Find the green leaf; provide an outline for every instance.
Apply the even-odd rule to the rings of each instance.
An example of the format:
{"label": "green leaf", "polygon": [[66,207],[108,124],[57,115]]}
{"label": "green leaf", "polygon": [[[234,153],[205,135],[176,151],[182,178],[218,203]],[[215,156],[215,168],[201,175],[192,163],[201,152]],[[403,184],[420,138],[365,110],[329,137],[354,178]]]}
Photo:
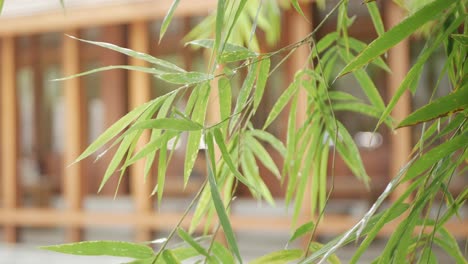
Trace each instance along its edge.
{"label": "green leaf", "polygon": [[441,97],[417,110],[412,113],[401,122],[398,127],[410,126],[452,114],[458,111],[462,111],[468,108],[468,84],[454,92],[446,96]]}
{"label": "green leaf", "polygon": [[442,12],[451,5],[457,2],[456,0],[436,0],[426,5],[416,12],[408,17],[400,23],[386,32],[367,46],[367,48],[342,69],[338,76],[342,76],[346,74],[362,67],[374,59],[379,56],[414,32],[427,22],[437,18]]}
{"label": "green leaf", "polygon": [[380,36],[384,34],[384,27],[382,19],[380,15],[380,12],[376,3],[374,1],[373,3],[369,3],[366,5],[368,9],[370,15],[372,19],[374,26],[375,29],[378,35],[379,36]]}
{"label": "green leaf", "polygon": [[224,142],[225,142],[224,138],[219,128],[215,128],[213,132],[214,137],[217,144],[221,152],[223,160],[225,161],[228,167],[237,179],[247,186],[254,190],[258,189],[256,188],[249,183],[245,178],[238,170],[231,158],[226,146]]}
{"label": "green leaf", "polygon": [[[239,251],[235,236],[230,222],[224,206],[219,192],[219,188],[217,184],[213,174],[210,167],[208,177],[213,202],[221,225],[223,229],[229,246],[236,256],[239,262],[242,263],[242,259]],[[215,139],[217,133],[221,133],[215,129]]]}
{"label": "green leaf", "polygon": [[178,228],[177,231],[178,234],[181,239],[182,239],[192,247],[199,253],[207,257],[209,257],[209,253],[207,252],[205,248],[204,248],[196,241],[185,231],[181,228]]}
{"label": "green leaf", "polygon": [[239,93],[234,111],[235,116],[233,116],[231,126],[231,130],[236,125],[239,119],[239,115],[244,109],[245,108],[249,98],[257,75],[257,71],[259,64],[258,62],[253,64],[248,68],[248,72],[246,77],[239,92]]}
{"label": "green leaf", "polygon": [[160,79],[170,83],[188,85],[200,83],[213,79],[215,77],[212,75],[199,72],[184,72],[182,73],[164,73],[158,76]]}
{"label": "green leaf", "polygon": [[277,117],[287,104],[290,100],[293,95],[294,95],[298,88],[298,82],[294,81],[289,86],[281,95],[276,102],[272,108],[263,127],[263,130],[271,124]]}
{"label": "green leaf", "polygon": [[219,97],[220,115],[221,121],[225,121],[225,124],[223,126],[223,130],[224,132],[227,128],[228,124],[227,120],[231,114],[232,100],[232,94],[230,80],[224,77],[219,79],[218,84]]}
{"label": "green leaf", "polygon": [[[435,51],[438,47],[449,34],[458,27],[463,20],[463,17],[459,17],[454,21],[451,24],[448,28],[443,34],[439,34],[435,40],[428,43],[418,57],[417,61],[415,63],[407,74],[397,90],[392,97],[380,119],[379,120],[378,125],[380,125],[383,121],[391,112],[397,103],[400,98],[404,93],[420,76],[423,68],[426,62]],[[413,89],[412,92],[416,92]]]}
{"label": "green leaf", "polygon": [[273,173],[276,177],[280,178],[281,176],[279,171],[275,163],[268,152],[255,138],[251,137],[245,137],[245,142],[247,146],[255,155],[262,163],[265,167]]}
{"label": "green leaf", "polygon": [[461,251],[457,241],[454,236],[443,227],[442,226],[438,228],[438,234],[441,236],[434,239],[435,244],[439,245],[446,252],[456,261],[456,263],[462,264],[466,264],[466,260],[464,255]]}
{"label": "green leaf", "polygon": [[[222,38],[222,31],[224,23],[225,4],[225,0],[218,0],[217,7],[216,15],[215,28],[215,41],[213,47],[214,52],[218,52]],[[221,54],[216,54],[219,55]]]}
{"label": "green leaf", "polygon": [[160,136],[154,139],[153,139],[149,142],[139,151],[130,159],[126,162],[125,166],[128,166],[145,157],[149,155],[162,147],[163,144],[169,140],[181,134],[180,133],[179,131],[168,131],[161,136]]}
{"label": "green leaf", "polygon": [[302,225],[298,228],[295,231],[291,237],[288,242],[290,243],[298,238],[303,236],[307,233],[312,231],[315,227],[313,220]]}
{"label": "green leaf", "polygon": [[158,119],[154,119],[139,121],[132,126],[129,131],[147,129],[162,129],[166,130],[185,131],[197,131],[203,129],[203,126],[197,123],[190,120],[185,119],[171,118],[162,118]]}
{"label": "green leaf", "polygon": [[107,66],[94,69],[84,72],[65,77],[51,80],[54,81],[62,81],[71,79],[99,72],[116,69],[120,69],[136,71],[147,73],[155,75],[159,75],[165,73],[162,71],[158,70],[154,68],[137,66],[125,65],[113,65],[111,66]]}
{"label": "green leaf", "polygon": [[299,249],[292,249],[290,250],[282,250],[273,252],[261,257],[254,260],[249,263],[250,264],[284,264],[289,263],[294,260],[296,260],[302,257],[303,255],[303,251]]}
{"label": "green leaf", "polygon": [[[464,34],[453,34],[450,36],[461,44],[465,46],[468,46],[468,35]],[[1,9],[1,5],[0,7]]]}
{"label": "green leaf", "polygon": [[174,13],[180,1],[181,0],[174,0],[171,6],[163,20],[160,31],[160,37],[159,41],[160,43],[162,39],[172,19]]}
{"label": "green leaf", "polygon": [[[184,165],[184,187],[187,184],[192,171],[199,152],[199,148],[202,136],[202,130],[190,132],[188,138],[186,148],[185,158]],[[209,95],[210,88],[209,82],[206,82],[199,85],[195,88],[197,93],[198,94],[192,94],[190,98],[193,98],[194,95],[197,95],[196,99],[193,99],[194,109],[192,115],[192,120],[198,123],[203,124],[205,120]],[[189,104],[187,102],[186,112]]]}
{"label": "green leaf", "polygon": [[223,245],[218,242],[214,241],[212,249],[212,251],[215,257],[218,258],[221,264],[234,264],[236,263],[234,258],[229,250],[226,249]]}
{"label": "green leaf", "polygon": [[[224,48],[223,52],[219,56],[219,63],[233,62],[243,60],[250,58],[258,57],[258,54],[242,46],[234,44],[228,43],[224,43]],[[206,48],[214,48],[215,41],[211,39],[202,39],[200,40],[195,40],[187,43],[187,45],[192,45],[201,47]]]}
{"label": "green leaf", "polygon": [[157,58],[152,56],[151,55],[136,51],[126,48],[120,47],[116,45],[110,43],[102,42],[92,41],[81,39],[68,35],[71,38],[87,43],[95,45],[112,50],[116,51],[134,58],[143,60],[166,68],[177,72],[185,72],[185,71],[174,64]]}
{"label": "green leaf", "polygon": [[154,256],[153,250],[149,247],[145,245],[119,241],[85,241],[87,242],[82,242],[58,245],[39,247],[42,249],[68,254],[88,256],[107,256],[126,257],[140,259],[145,259]]}
{"label": "green leaf", "polygon": [[161,148],[159,152],[158,167],[157,186],[155,186],[155,187],[152,194],[154,194],[154,191],[157,191],[158,205],[160,206],[162,201],[165,183],[166,172],[167,168],[167,148],[168,140],[164,140],[162,143]]}
{"label": "green leaf", "polygon": [[171,250],[165,249],[162,253],[162,258],[167,262],[165,263],[175,264],[179,264],[181,263],[173,253]]}
{"label": "green leaf", "polygon": [[[332,240],[316,251],[308,257],[299,263],[303,264],[306,263],[312,263],[322,257],[327,253],[332,253],[336,250],[335,246],[339,243],[343,245],[347,244],[353,241],[357,238],[356,234],[357,230],[353,230],[346,239],[344,238],[344,234],[337,237]],[[409,205],[405,204],[398,204],[397,206],[393,207],[391,211],[387,209],[373,216],[369,219],[368,223],[362,231],[360,235],[366,235],[372,228],[380,219],[385,213],[386,215],[385,224],[393,220],[399,216],[408,209]]]}
{"label": "green leaf", "polygon": [[99,192],[101,191],[105,184],[112,175],[114,173],[124,157],[133,141],[138,140],[137,136],[138,136],[139,133],[134,132],[124,137],[118,148],[111,161],[107,167],[100,185],[98,191]]}
{"label": "green leaf", "polygon": [[295,9],[303,18],[307,20],[307,18],[303,12],[299,4],[298,0],[290,0],[290,1]]}
{"label": "green leaf", "polygon": [[455,151],[459,149],[468,147],[468,131],[465,131],[464,133],[455,137],[444,143],[433,148],[424,154],[414,162],[408,170],[402,182],[410,180],[417,176],[432,166],[438,161],[443,158],[449,155]]}
{"label": "green leaf", "polygon": [[73,163],[73,164],[78,162],[82,160],[90,155],[95,152],[103,146],[110,140],[120,133],[123,130],[132,122],[150,107],[156,101],[152,101],[139,106],[127,114],[116,122],[104,132],[91,144],[88,147]]}
{"label": "green leaf", "polygon": [[250,131],[251,134],[257,138],[268,143],[274,148],[284,157],[286,154],[287,150],[283,143],[277,138],[271,134],[263,130],[255,129]]}
{"label": "green leaf", "polygon": [[4,1],[4,0],[0,0],[0,14],[3,9]]}
{"label": "green leaf", "polygon": [[255,112],[257,109],[263,97],[264,92],[269,73],[270,67],[270,63],[271,63],[269,58],[265,58],[260,61],[260,66],[256,84],[254,96],[254,104],[253,108]]}

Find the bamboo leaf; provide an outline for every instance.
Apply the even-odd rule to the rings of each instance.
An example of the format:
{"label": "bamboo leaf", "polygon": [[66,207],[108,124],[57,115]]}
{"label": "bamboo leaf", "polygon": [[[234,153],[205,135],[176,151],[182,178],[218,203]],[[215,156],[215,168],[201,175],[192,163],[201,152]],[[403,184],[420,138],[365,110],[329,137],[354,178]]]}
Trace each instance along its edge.
{"label": "bamboo leaf", "polygon": [[438,229],[438,233],[441,237],[435,237],[434,242],[438,245],[456,261],[456,263],[460,263],[461,264],[466,263],[466,260],[464,255],[461,251],[457,241],[453,235],[449,232],[442,226],[441,225]]}
{"label": "bamboo leaf", "polygon": [[292,249],[290,250],[282,250],[273,252],[261,257],[254,260],[249,263],[250,264],[284,264],[289,263],[294,260],[296,260],[302,257],[303,255],[303,251],[299,249]]}
{"label": "bamboo leaf", "polygon": [[314,230],[315,226],[313,220],[302,225],[298,228],[295,231],[291,237],[288,242],[289,243],[295,240],[300,237],[304,236],[305,234]]}
{"label": "bamboo leaf", "polygon": [[253,108],[255,112],[257,109],[263,97],[264,92],[269,73],[270,67],[270,63],[271,63],[269,58],[261,59],[258,76],[255,89],[254,100],[254,104]]}
{"label": "bamboo leaf", "polygon": [[[158,166],[158,172],[157,185],[155,189],[157,192],[158,203],[160,207],[162,201],[165,183],[166,172],[167,166],[167,145],[168,141],[164,140],[162,143],[159,153]],[[151,194],[154,194],[154,190],[153,193]]]}
{"label": "bamboo leaf", "polygon": [[0,14],[2,12],[4,3],[4,0],[0,0]]}
{"label": "bamboo leaf", "polygon": [[386,32],[381,36],[368,45],[366,49],[356,57],[348,64],[344,67],[338,76],[342,76],[346,74],[362,67],[407,37],[418,29],[427,22],[439,17],[439,14],[451,5],[457,2],[456,0],[436,0],[426,5],[416,12],[408,17],[400,23]]}
{"label": "bamboo leaf", "polygon": [[458,111],[462,111],[468,108],[468,84],[465,86],[446,96],[441,97],[417,110],[412,113],[407,117],[399,124],[397,128],[406,126],[410,126],[445,116],[450,115]]}
{"label": "bamboo leaf", "polygon": [[273,173],[277,178],[281,177],[280,173],[275,163],[268,152],[255,138],[251,137],[245,137],[245,141],[247,146],[255,155],[262,163],[265,167]]}
{"label": "bamboo leaf", "polygon": [[411,165],[408,170],[402,182],[410,180],[414,178],[432,166],[438,161],[443,158],[449,155],[455,151],[459,149],[468,147],[468,133],[466,130],[463,134],[459,135],[444,143],[433,148],[424,154]]}
{"label": "bamboo leaf", "polygon": [[146,129],[159,129],[179,131],[197,131],[203,129],[203,126],[197,123],[190,120],[174,118],[159,118],[161,119],[156,119],[144,120],[136,122],[129,130],[130,131]]}
{"label": "bamboo leaf", "polygon": [[174,0],[171,6],[163,20],[160,31],[160,37],[159,41],[160,43],[173,17],[173,15],[180,1],[181,0]]}
{"label": "bamboo leaf", "polygon": [[[258,62],[253,64],[248,68],[248,72],[246,77],[239,92],[239,93],[234,111],[235,114],[240,113],[244,108],[247,102],[252,90],[255,80],[257,76],[257,71],[259,64]],[[232,125],[234,126],[239,118],[239,115],[237,115],[233,117]]]}
{"label": "bamboo leaf", "polygon": [[160,79],[165,81],[169,83],[178,84],[188,85],[200,83],[213,79],[215,77],[212,75],[199,72],[184,72],[182,73],[164,73],[158,76]]}
{"label": "bamboo leaf", "polygon": [[167,262],[165,263],[178,264],[183,263],[179,261],[172,251],[173,250],[165,249],[164,251],[163,249],[162,255],[161,253],[163,259]]}
{"label": "bamboo leaf", "polygon": [[237,179],[247,186],[255,190],[257,189],[249,183],[247,179],[240,173],[232,160],[226,146],[224,142],[225,142],[222,134],[219,128],[215,128],[213,132],[214,137],[217,144],[221,152],[223,160],[225,161],[228,167],[233,174],[234,174]]}
{"label": "bamboo leaf", "polygon": [[145,245],[119,241],[85,241],[87,242],[82,242],[58,245],[39,247],[42,249],[68,254],[88,256],[107,256],[126,257],[140,259],[145,259],[154,256],[153,250],[149,247]]}
{"label": "bamboo leaf", "polygon": [[[226,239],[230,248],[233,252],[237,258],[240,263],[242,263],[242,259],[239,251],[235,236],[230,222],[224,206],[219,192],[219,188],[217,184],[213,174],[210,168],[208,175],[212,199],[221,225],[225,233]],[[216,134],[221,132],[215,130],[215,140],[216,138]]]}
{"label": "bamboo leaf", "polygon": [[181,228],[177,228],[177,232],[180,238],[182,239],[192,247],[199,253],[204,256],[208,257],[210,256],[206,249],[204,248],[196,241],[184,230]]}
{"label": "bamboo leaf", "polygon": [[290,0],[290,1],[295,9],[303,18],[307,20],[307,18],[303,12],[299,4],[298,0]]}
{"label": "bamboo leaf", "polygon": [[225,78],[220,78],[218,82],[219,100],[220,111],[220,115],[221,121],[225,121],[226,120],[225,124],[223,126],[223,130],[224,132],[227,128],[228,124],[227,120],[231,114],[232,100],[232,96],[231,85],[229,79]]}
{"label": "bamboo leaf", "polygon": [[[225,63],[238,61],[256,57],[258,56],[258,54],[242,46],[234,44],[228,43],[224,43],[224,48],[221,54],[220,53],[218,58],[220,63]],[[215,45],[215,41],[211,39],[202,39],[200,40],[196,40],[188,42],[187,45],[192,45],[212,49]]]}
{"label": "bamboo leaf", "polygon": [[110,66],[106,66],[94,69],[84,72],[65,77],[52,80],[53,81],[62,81],[71,79],[91,74],[104,71],[116,69],[120,69],[136,71],[157,75],[163,74],[164,72],[154,68],[137,66],[125,65],[114,65]]}
{"label": "bamboo leaf", "polygon": [[379,120],[378,125],[380,125],[383,121],[391,112],[396,105],[398,101],[411,84],[417,80],[422,72],[423,67],[425,63],[430,57],[430,56],[448,35],[456,29],[463,20],[463,17],[460,17],[453,21],[450,25],[446,31],[442,34],[439,34],[435,40],[427,44],[419,56],[415,64],[406,75],[404,79],[395,93],[392,97],[381,117]]}
{"label": "bamboo leaf", "polygon": [[[213,48],[215,52],[218,52],[219,48],[222,38],[222,31],[224,23],[225,4],[225,0],[218,0],[217,7],[216,17],[215,26],[215,40]],[[219,55],[221,54],[216,54]]]}
{"label": "bamboo leaf", "polygon": [[277,138],[271,134],[263,130],[255,129],[250,131],[251,134],[255,137],[264,141],[268,143],[274,148],[284,157],[286,154],[287,150],[283,143]]}
{"label": "bamboo leaf", "polygon": [[[468,46],[468,35],[464,34],[453,34],[450,36],[461,44],[465,46]],[[1,5],[0,7],[1,9]]]}
{"label": "bamboo leaf", "polygon": [[276,102],[272,108],[262,129],[264,130],[267,127],[274,121],[290,100],[293,95],[294,95],[298,88],[298,83],[294,80],[289,86],[281,95]]}
{"label": "bamboo leaf", "polygon": [[126,48],[120,47],[116,45],[110,43],[102,42],[92,41],[81,39],[68,35],[71,38],[87,43],[91,44],[112,50],[116,51],[134,58],[143,60],[166,68],[177,72],[185,72],[185,71],[174,64],[157,58],[152,56],[151,55],[136,51]]}
{"label": "bamboo leaf", "polygon": [[154,139],[153,139],[149,142],[130,159],[126,162],[125,166],[128,166],[145,157],[156,151],[162,147],[164,143],[173,138],[181,134],[180,133],[179,131],[168,131],[161,136]]}
{"label": "bamboo leaf", "polygon": [[132,122],[150,107],[155,101],[152,101],[139,106],[127,114],[116,122],[104,132],[91,144],[88,147],[73,163],[73,164],[78,162],[82,160],[90,155],[95,152],[103,146],[110,140],[120,133],[122,131]]}
{"label": "bamboo leaf", "polygon": [[99,192],[101,191],[105,184],[112,175],[114,173],[121,162],[123,158],[127,152],[130,146],[134,140],[138,140],[137,135],[138,137],[138,133],[134,132],[124,137],[118,148],[111,161],[107,167],[102,180],[101,181],[98,191]]}
{"label": "bamboo leaf", "polygon": [[367,3],[367,7],[372,20],[374,25],[374,27],[378,35],[380,36],[384,34],[384,27],[382,19],[380,15],[380,12],[376,3],[374,2],[370,3]]}
{"label": "bamboo leaf", "polygon": [[236,263],[234,258],[229,250],[226,249],[223,245],[218,242],[214,241],[212,249],[212,251],[215,257],[219,259],[220,263],[225,264],[234,264]]}
{"label": "bamboo leaf", "polygon": [[198,155],[200,143],[202,136],[202,131],[200,130],[198,131],[194,131],[190,132],[188,137],[185,157],[184,166],[184,186],[186,186],[188,182],[190,176],[194,165]]}

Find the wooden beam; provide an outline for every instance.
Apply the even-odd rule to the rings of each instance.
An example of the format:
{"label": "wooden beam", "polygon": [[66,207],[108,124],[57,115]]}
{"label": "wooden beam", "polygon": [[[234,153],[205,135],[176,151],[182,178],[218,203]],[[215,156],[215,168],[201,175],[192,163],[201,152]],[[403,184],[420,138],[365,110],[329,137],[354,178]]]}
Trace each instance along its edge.
{"label": "wooden beam", "polygon": [[[71,213],[79,212],[82,208],[83,192],[84,166],[82,162],[69,166],[81,153],[84,149],[85,143],[85,128],[84,121],[87,115],[87,109],[85,106],[85,94],[84,90],[80,88],[80,83],[78,77],[64,82],[65,110],[65,120],[63,120],[65,127],[65,139],[64,162],[63,183],[64,196],[67,206],[67,211]],[[64,35],[63,40],[63,52],[62,56],[63,72],[64,76],[72,75],[80,72],[79,49],[79,41],[70,38]],[[67,231],[67,241],[76,241],[81,240],[81,230],[76,226],[71,226]],[[73,36],[78,36],[78,33],[75,29],[66,33]]]}
{"label": "wooden beam", "polygon": [[[18,139],[19,131],[17,130],[18,120],[18,107],[16,83],[15,48],[15,39],[11,36],[7,36],[2,38],[1,57],[1,77],[0,97],[2,121],[1,140],[2,161],[1,180],[3,207],[8,210],[15,210],[18,205],[18,154]],[[14,244],[17,240],[17,230],[14,221],[4,226],[4,237],[6,242]]]}
{"label": "wooden beam", "polygon": [[[55,209],[37,209],[27,208],[14,210],[6,209],[0,209],[0,224],[4,225],[15,224],[19,226],[42,227],[55,227],[59,226],[68,228],[77,226],[84,227],[114,227],[137,226],[153,230],[165,230],[172,229],[182,216],[182,213],[172,213],[166,212],[141,214],[127,213],[87,212],[83,211],[71,212]],[[291,221],[288,217],[278,216],[241,215],[237,214],[230,217],[234,231],[266,231],[270,232],[283,231],[290,231],[291,225]],[[321,222],[316,231],[317,235],[335,235],[346,231],[359,221],[359,219],[343,214],[328,214]],[[468,237],[468,224],[466,220],[454,219],[445,224],[444,227],[456,237],[461,239]],[[398,221],[394,221],[384,226],[378,236],[387,237],[392,234],[398,225]],[[181,227],[188,228],[193,215],[188,215],[182,223]],[[201,223],[199,232],[203,230],[203,223]],[[431,232],[430,228],[426,227],[425,232]],[[308,219],[299,219],[299,221],[308,221]],[[420,232],[417,229],[415,233]]]}
{"label": "wooden beam", "polygon": [[[148,213],[152,211],[151,190],[150,181],[145,182],[144,175],[145,160],[141,160],[130,167],[131,180],[131,192],[135,202],[136,214],[140,216]],[[129,105],[131,109],[149,101],[151,97],[150,80],[150,75],[142,72],[131,71],[129,74]],[[129,29],[130,39],[130,48],[136,51],[147,53],[149,49],[148,24],[144,21],[138,21],[131,24]],[[136,241],[147,241],[151,240],[150,231],[148,228],[138,226],[136,230]],[[142,148],[149,139],[149,134],[144,132],[137,145],[137,150]],[[132,58],[130,58],[130,65],[139,66],[148,66],[146,62]],[[150,174],[147,179],[151,179]]]}
{"label": "wooden beam", "polygon": [[[390,50],[388,54],[388,64],[392,72],[387,78],[388,99],[393,96],[408,72],[410,64],[410,58],[409,39],[405,39]],[[391,150],[390,165],[390,177],[396,176],[403,165],[407,163],[411,152],[411,130],[408,126],[407,128],[401,128],[390,134],[390,146]],[[385,7],[385,23],[387,28],[391,28],[400,22],[405,16],[404,11],[391,1],[387,1]],[[392,117],[399,122],[411,113],[411,101],[409,91],[406,91],[399,100],[392,113]],[[392,200],[398,199],[405,191],[410,183],[408,182],[396,188],[391,196]]]}
{"label": "wooden beam", "polygon": [[[93,26],[97,26],[112,25],[130,23],[136,20],[144,20],[161,19],[165,16],[173,1],[171,0],[143,0],[141,1],[133,1],[126,3],[104,5],[88,7],[74,8],[70,7],[65,14],[60,7],[55,10],[30,16],[9,17],[3,14],[0,18],[0,36],[11,34],[27,34],[43,32],[64,31],[76,28],[83,28]],[[202,16],[210,13],[215,9],[217,1],[213,0],[206,0],[202,1],[182,1],[174,14],[175,17],[192,16]]]}

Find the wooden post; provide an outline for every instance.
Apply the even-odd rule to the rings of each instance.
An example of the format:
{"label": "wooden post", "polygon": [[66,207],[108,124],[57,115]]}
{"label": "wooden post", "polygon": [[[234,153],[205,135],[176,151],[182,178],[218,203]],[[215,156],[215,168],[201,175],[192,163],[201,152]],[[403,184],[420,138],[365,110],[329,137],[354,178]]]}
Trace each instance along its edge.
{"label": "wooden post", "polygon": [[[390,50],[388,54],[388,64],[392,72],[388,77],[387,83],[388,95],[389,99],[393,96],[408,72],[410,63],[409,39],[405,39]],[[411,132],[410,128],[400,128],[390,135],[391,144],[390,145],[391,150],[390,165],[390,176],[395,177],[402,166],[406,163],[411,152]],[[385,20],[387,28],[391,28],[400,22],[404,17],[404,11],[391,1],[387,1],[385,7],[386,20]],[[407,90],[400,99],[393,111],[392,115],[395,120],[400,121],[411,113],[411,107],[410,94]],[[409,183],[402,184],[392,194],[392,199],[395,200],[399,198],[405,191]]]}
{"label": "wooden post", "polygon": [[[136,212],[139,217],[143,217],[152,210],[152,204],[150,196],[151,192],[150,182],[145,182],[144,177],[144,169],[145,163],[143,159],[130,167],[131,180],[131,191],[135,201]],[[150,100],[150,75],[142,72],[131,71],[129,74],[129,102],[130,110]],[[130,48],[136,51],[147,53],[149,50],[149,43],[147,23],[144,21],[136,21],[130,25]],[[147,241],[151,239],[150,229],[142,227],[136,227],[136,241]],[[148,133],[144,133],[138,144],[137,149],[142,148],[149,139]],[[146,66],[148,64],[143,61],[132,58],[130,58],[130,65],[139,66]]]}
{"label": "wooden post", "polygon": [[[86,138],[84,121],[87,115],[87,111],[85,105],[85,91],[80,88],[79,78],[74,78],[64,82],[65,108],[65,120],[63,120],[65,127],[65,139],[64,162],[63,184],[64,196],[67,206],[67,210],[71,213],[76,213],[82,211],[83,187],[84,175],[83,171],[84,167],[81,162],[68,167],[81,153],[84,149]],[[80,72],[79,51],[79,41],[75,40],[65,35],[63,37],[63,72],[64,76],[72,75]],[[77,241],[81,240],[81,231],[79,227],[72,226],[66,230],[67,241]],[[66,33],[73,36],[78,36],[78,32],[74,30]]]}
{"label": "wooden post", "polygon": [[[1,78],[0,97],[2,121],[1,140],[2,162],[2,182],[1,182],[3,206],[4,209],[13,211],[18,205],[18,164],[18,139],[19,131],[17,131],[18,117],[18,113],[16,83],[15,58],[15,43],[13,35],[3,37],[1,53]],[[6,224],[4,230],[4,237],[6,242],[11,243],[17,242],[18,237],[16,225],[12,224]]]}
{"label": "wooden post", "polygon": [[[105,106],[105,115],[104,120],[106,129],[109,127],[120,118],[125,115],[127,107],[126,96],[126,76],[127,72],[123,70],[114,70],[110,71],[106,71],[101,74],[101,88],[100,92],[101,98]],[[123,26],[108,26],[102,28],[103,36],[103,41],[115,44],[121,46],[125,46],[125,34]],[[114,51],[104,49],[100,55],[101,59],[103,65],[123,65],[126,63],[125,56]],[[116,172],[107,182],[100,194],[109,195],[114,195],[117,187],[120,174],[120,172]],[[109,150],[107,154],[103,156],[102,160],[96,165],[99,171],[98,176],[104,175],[105,171],[117,148],[114,148]],[[120,193],[127,193],[128,189],[128,178],[124,176],[119,188]],[[93,183],[93,191],[96,190],[100,183],[100,176],[97,182]]]}

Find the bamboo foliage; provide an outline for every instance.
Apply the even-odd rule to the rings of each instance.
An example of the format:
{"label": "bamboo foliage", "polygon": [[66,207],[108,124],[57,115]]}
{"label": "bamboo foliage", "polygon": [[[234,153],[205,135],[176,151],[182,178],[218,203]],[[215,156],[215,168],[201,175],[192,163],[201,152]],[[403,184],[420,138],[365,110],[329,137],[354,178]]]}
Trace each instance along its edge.
{"label": "bamboo foliage", "polygon": [[[330,152],[339,155],[356,177],[367,185],[371,184],[356,145],[346,127],[334,115],[339,111],[349,111],[375,118],[377,127],[384,123],[392,129],[424,123],[422,136],[415,146],[410,162],[404,166],[361,220],[348,231],[323,245],[311,240],[306,249],[284,249],[256,259],[251,263],[287,263],[291,261],[302,263],[341,263],[334,254],[342,245],[362,240],[350,263],[357,263],[382,228],[391,221],[405,215],[375,263],[433,263],[436,257],[432,251],[434,244],[443,249],[458,263],[467,263],[454,237],[444,228],[444,224],[456,214],[467,198],[467,189],[455,197],[447,189],[454,177],[466,174],[468,139],[467,123],[468,113],[468,70],[466,42],[468,29],[466,1],[436,0],[426,3],[393,28],[384,31],[379,9],[373,1],[365,1],[378,35],[369,45],[349,36],[348,29],[355,20],[347,15],[348,1],[339,1],[323,19],[327,20],[337,13],[337,30],[317,40],[315,33],[322,24],[302,40],[269,53],[259,53],[258,40],[253,33],[258,27],[267,33],[267,40],[273,42],[278,38],[279,20],[277,1],[230,1],[218,0],[218,10],[196,26],[187,37],[187,44],[212,52],[208,72],[188,72],[174,64],[143,53],[107,43],[77,40],[107,48],[150,63],[151,67],[109,66],[63,78],[72,78],[114,68],[141,71],[179,87],[134,109],[108,129],[77,158],[77,163],[111,142],[118,148],[103,178],[101,188],[117,168],[124,171],[135,161],[145,158],[149,167],[154,162],[158,162],[158,183],[153,189],[160,203],[163,198],[165,173],[171,156],[170,140],[178,140],[182,133],[188,133],[184,165],[184,184],[188,184],[199,150],[200,141],[205,143],[208,169],[207,180],[187,210],[195,208],[189,233],[176,224],[167,242],[176,234],[185,242],[181,247],[169,248],[165,242],[156,252],[149,251],[146,245],[106,241],[44,247],[49,250],[73,254],[127,256],[135,259],[134,263],[178,263],[188,258],[197,256],[209,263],[235,263],[243,261],[228,215],[236,185],[245,185],[255,198],[274,204],[274,199],[259,172],[260,164],[271,171],[286,188],[285,200],[293,209],[293,222],[297,221],[307,199],[314,215],[323,216],[329,194],[326,189],[329,172],[327,166]],[[388,105],[384,101],[366,67],[370,65],[389,71],[382,54],[429,22],[434,23],[433,32],[419,57]],[[389,115],[405,89],[415,90],[425,64],[439,47],[445,48],[447,61],[441,76],[447,75],[453,92],[434,99],[397,124]],[[282,64],[302,44],[310,47],[308,63],[296,73],[293,80],[277,99],[261,128],[254,127],[250,121],[268,90],[266,82],[278,66],[271,60],[273,56],[283,56]],[[215,215],[227,241],[227,247],[217,243],[212,235],[208,248],[191,234],[202,221]],[[334,82],[346,74],[353,75],[368,100],[363,101],[346,92],[332,90]],[[207,125],[206,114],[213,79],[218,82],[221,121],[213,125]],[[287,135],[284,142],[268,132],[268,128],[283,111],[288,111]],[[298,227],[294,226],[290,242],[314,232],[322,218],[318,217]],[[296,125],[297,102],[301,90],[307,95],[307,114],[305,122]],[[398,184],[412,181],[404,194],[386,208],[380,208]],[[160,40],[168,28],[179,1],[175,0],[162,25]],[[136,152],[135,145],[144,130],[151,130],[151,140]],[[270,145],[283,159],[283,167],[278,167],[264,145]],[[444,204],[433,218],[428,212],[438,196],[442,196]],[[240,87],[236,87],[232,79],[241,70],[248,72]],[[189,97],[185,109],[177,109],[175,101],[186,93]],[[290,1],[291,7],[304,16],[298,1]],[[337,75],[334,67],[340,63],[345,65]],[[214,74],[220,64],[226,69],[220,74]],[[415,200],[410,204],[404,203],[410,195]],[[422,228],[429,232],[415,232]]]}

